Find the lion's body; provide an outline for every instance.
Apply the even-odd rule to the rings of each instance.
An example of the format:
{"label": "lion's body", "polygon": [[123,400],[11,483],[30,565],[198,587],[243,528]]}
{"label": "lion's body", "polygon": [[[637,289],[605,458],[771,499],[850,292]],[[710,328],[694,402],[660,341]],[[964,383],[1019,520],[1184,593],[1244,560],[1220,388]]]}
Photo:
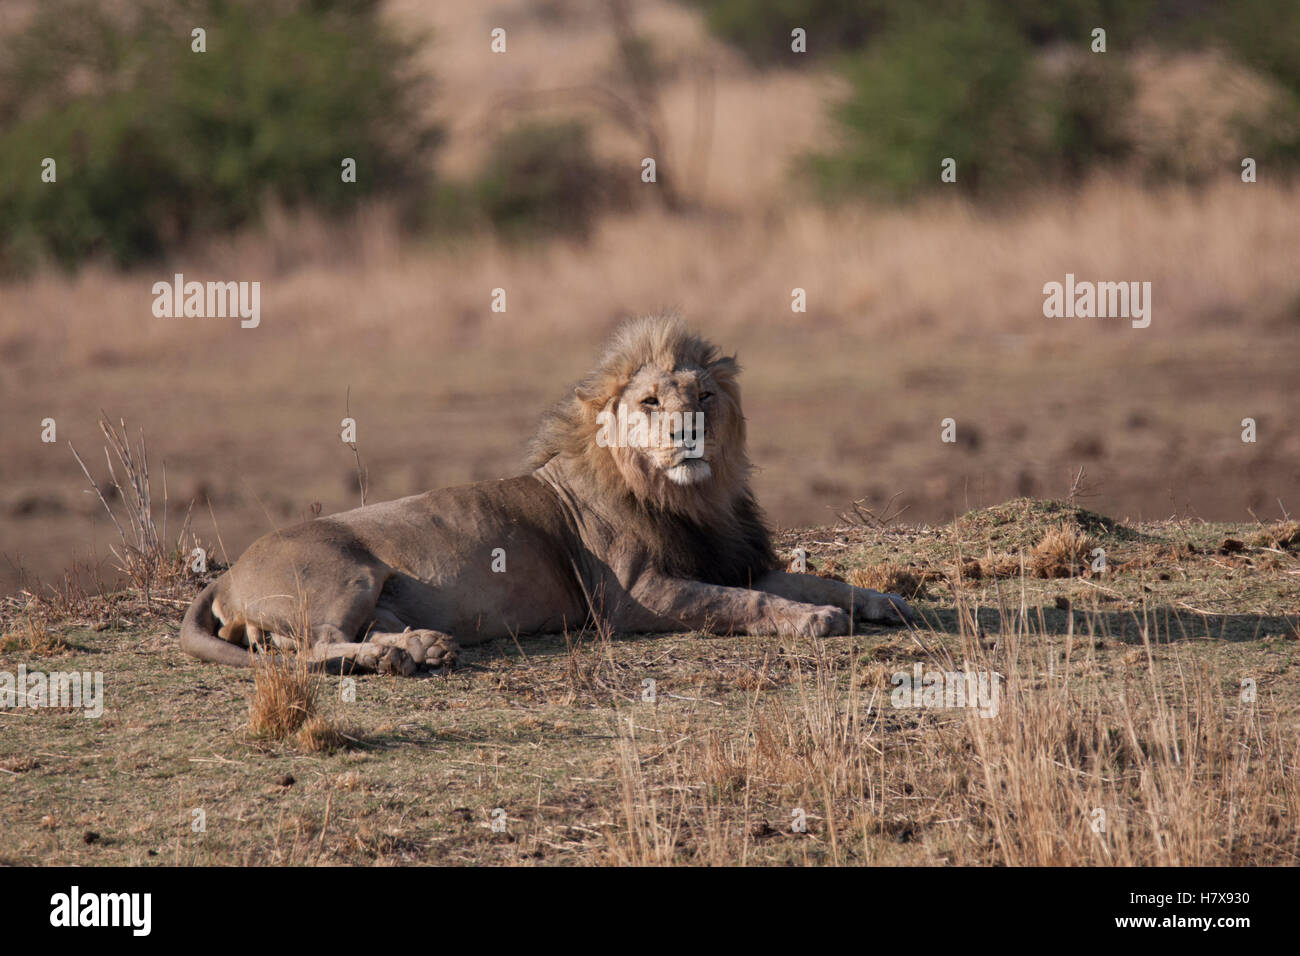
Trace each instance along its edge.
{"label": "lion's body", "polygon": [[[833,581],[779,573],[766,529],[750,493],[735,364],[672,320],[643,320],[626,330],[595,372],[546,418],[533,451],[534,471],[524,476],[433,491],[314,520],[264,536],[194,601],[182,627],[182,645],[197,656],[222,663],[248,663],[247,646],[303,634],[319,662],[405,672],[453,660],[456,644],[581,627],[594,616],[623,631],[664,631],[703,627],[752,633],[837,633],[847,631],[851,619],[880,620],[907,613],[902,600]],[[714,420],[700,456],[686,456],[677,445],[639,449],[601,447],[595,438],[595,417],[634,388],[650,388],[655,406],[686,412],[710,406]]]}
{"label": "lion's body", "polygon": [[[366,507],[308,522],[260,539],[231,570],[229,597],[221,601],[223,608],[277,633],[288,633],[299,619],[298,593],[350,595],[380,585],[377,606],[394,614],[404,624],[456,634],[460,643],[473,643],[507,635],[581,626],[587,611],[569,563],[574,550],[566,545],[569,532],[553,491],[532,475],[439,490]],[[334,608],[308,609],[313,621],[324,624]],[[271,583],[281,599],[266,600]]]}

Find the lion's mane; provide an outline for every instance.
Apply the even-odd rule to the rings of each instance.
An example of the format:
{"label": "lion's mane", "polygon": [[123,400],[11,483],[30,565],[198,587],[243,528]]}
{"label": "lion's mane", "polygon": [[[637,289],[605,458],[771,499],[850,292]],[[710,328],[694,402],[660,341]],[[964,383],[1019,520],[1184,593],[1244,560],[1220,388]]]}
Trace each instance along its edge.
{"label": "lion's mane", "polygon": [[[626,533],[634,535],[646,546],[659,569],[667,574],[729,586],[746,586],[778,564],[764,519],[748,485],[752,469],[745,451],[746,433],[738,381],[740,368],[735,359],[691,331],[673,314],[629,320],[616,331],[596,365],[573,390],[544,415],[530,448],[528,464],[535,469],[560,456],[580,478],[583,494],[599,501],[605,510],[617,514]],[[698,483],[681,486],[665,480],[643,480],[620,469],[611,450],[597,444],[598,413],[614,409],[631,378],[646,364],[670,371],[685,368],[707,369],[718,388],[705,428],[712,442],[710,454],[711,478]]]}

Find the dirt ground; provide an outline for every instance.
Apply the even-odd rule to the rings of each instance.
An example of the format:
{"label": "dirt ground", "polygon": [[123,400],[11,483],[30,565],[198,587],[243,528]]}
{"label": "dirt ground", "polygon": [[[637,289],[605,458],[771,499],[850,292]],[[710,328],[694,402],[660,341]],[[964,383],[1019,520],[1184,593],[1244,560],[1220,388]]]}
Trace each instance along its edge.
{"label": "dirt ground", "polygon": [[[251,675],[200,663],[181,654],[174,635],[185,599],[117,595],[59,611],[46,603],[5,604],[4,669],[102,671],[105,705],[98,720],[70,711],[0,709],[0,815],[7,827],[0,863],[98,864],[479,863],[485,864],[740,863],[1295,864],[1300,861],[1299,782],[1300,527],[1167,522],[1127,525],[1057,503],[1020,499],[935,528],[841,525],[785,534],[780,550],[805,549],[813,571],[904,589],[925,621],[915,630],[876,628],[851,637],[799,642],[694,634],[613,637],[588,632],[475,647],[449,676],[355,678],[355,699],[347,700],[345,677],[323,678],[321,711],[344,736],[330,750],[250,734]],[[891,697],[895,674],[929,667],[987,669],[1005,676],[1000,714],[987,720],[970,710],[897,708]],[[1050,577],[1058,554],[1040,543],[1064,526],[1106,550],[1107,569]]]}

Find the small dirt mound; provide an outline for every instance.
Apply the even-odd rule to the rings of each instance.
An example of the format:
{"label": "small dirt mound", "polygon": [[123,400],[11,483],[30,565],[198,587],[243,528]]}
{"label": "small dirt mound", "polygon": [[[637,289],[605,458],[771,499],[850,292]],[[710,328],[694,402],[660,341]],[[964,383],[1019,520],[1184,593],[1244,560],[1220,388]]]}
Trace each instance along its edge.
{"label": "small dirt mound", "polygon": [[1106,516],[1059,501],[1017,498],[1003,504],[970,512],[954,521],[954,527],[967,548],[975,544],[979,551],[1013,554],[1021,550],[1030,551],[1046,537],[1053,528],[1070,526],[1093,539],[1096,546],[1109,548],[1122,544],[1130,544],[1147,541],[1147,536]]}

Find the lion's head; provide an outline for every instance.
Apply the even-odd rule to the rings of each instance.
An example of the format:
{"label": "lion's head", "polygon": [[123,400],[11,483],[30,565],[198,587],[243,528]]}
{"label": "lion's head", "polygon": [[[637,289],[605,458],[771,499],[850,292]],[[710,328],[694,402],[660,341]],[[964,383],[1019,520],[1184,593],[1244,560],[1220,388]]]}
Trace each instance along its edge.
{"label": "lion's head", "polygon": [[[751,468],[746,451],[746,433],[738,380],[740,369],[734,356],[726,356],[672,315],[643,317],[625,322],[614,334],[593,370],[544,417],[531,449],[530,466],[536,468],[562,456],[603,499],[625,498],[646,522],[645,535],[653,539],[666,564],[706,579],[743,577],[770,567],[774,561],[768,536],[749,488]],[[715,566],[709,574],[701,564]]]}

